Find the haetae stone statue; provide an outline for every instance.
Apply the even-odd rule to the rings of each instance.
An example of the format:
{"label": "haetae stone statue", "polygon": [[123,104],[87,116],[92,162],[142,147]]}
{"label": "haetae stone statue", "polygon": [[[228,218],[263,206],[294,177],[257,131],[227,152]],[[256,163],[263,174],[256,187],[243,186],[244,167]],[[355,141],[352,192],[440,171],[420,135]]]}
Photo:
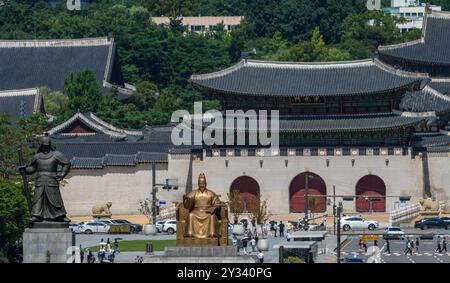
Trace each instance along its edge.
{"label": "haetae stone statue", "polygon": [[204,174],[200,174],[198,181],[199,189],[191,192],[184,196],[183,202],[178,204],[177,209],[177,245],[227,245],[228,229],[228,208],[219,198],[216,194],[207,188],[206,178]]}
{"label": "haetae stone statue", "polygon": [[[71,165],[69,160],[61,153],[53,149],[50,138],[48,136],[44,136],[37,152],[30,163],[26,166],[19,167],[19,171],[22,173],[31,174],[36,173],[35,188],[31,211],[31,223],[46,221],[61,222],[71,222],[66,216],[67,213],[65,209],[59,188],[59,182],[69,173]],[[57,170],[60,165],[61,171]]]}

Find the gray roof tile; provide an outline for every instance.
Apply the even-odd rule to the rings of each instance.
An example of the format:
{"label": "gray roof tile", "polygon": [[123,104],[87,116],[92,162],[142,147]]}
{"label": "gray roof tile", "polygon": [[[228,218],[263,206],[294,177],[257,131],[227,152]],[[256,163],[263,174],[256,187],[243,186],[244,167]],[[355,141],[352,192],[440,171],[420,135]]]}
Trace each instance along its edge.
{"label": "gray roof tile", "polygon": [[423,27],[424,36],[419,40],[402,44],[387,46],[382,46],[378,48],[379,53],[395,57],[413,61],[437,63],[450,64],[450,38],[449,34],[450,30],[450,12],[439,12],[433,11],[432,13],[426,16],[426,20],[424,22],[424,29]]}
{"label": "gray roof tile", "polygon": [[225,94],[277,96],[325,96],[378,93],[401,88],[406,88],[412,85],[418,88],[422,81],[427,79],[427,75],[398,71],[386,65],[376,59],[347,62],[315,63],[272,62],[245,60],[227,69],[214,73],[202,75],[192,75],[191,80],[192,85],[200,90],[205,92]]}

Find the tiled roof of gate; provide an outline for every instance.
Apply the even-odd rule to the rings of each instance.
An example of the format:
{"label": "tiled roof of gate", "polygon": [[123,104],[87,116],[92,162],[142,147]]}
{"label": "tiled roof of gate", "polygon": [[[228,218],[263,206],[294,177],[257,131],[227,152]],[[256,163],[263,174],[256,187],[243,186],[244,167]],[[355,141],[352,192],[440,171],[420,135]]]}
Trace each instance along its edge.
{"label": "tiled roof of gate", "polygon": [[449,149],[450,143],[450,136],[445,134],[435,133],[436,134],[416,135],[415,134],[414,141],[415,139],[414,145],[417,147],[430,147],[434,148],[447,147],[447,151]]}
{"label": "tiled roof of gate", "polygon": [[426,15],[422,32],[423,34],[421,39],[414,41],[395,45],[385,46],[381,46],[377,49],[379,53],[395,57],[413,61],[436,63],[450,64],[450,35],[449,37],[450,29],[450,12],[432,11],[431,13]]}
{"label": "tiled roof of gate", "polygon": [[191,84],[201,91],[215,93],[245,95],[278,96],[323,96],[346,95],[380,93],[413,86],[417,89],[428,82],[428,75],[408,72],[397,70],[383,63],[377,59],[343,62],[308,63],[294,62],[273,62],[250,60],[243,60],[239,63],[227,69],[215,73],[191,76]]}
{"label": "tiled roof of gate", "polygon": [[408,92],[404,95],[400,104],[400,109],[404,111],[421,112],[434,112],[439,113],[446,112],[450,112],[450,96],[443,94],[429,85],[422,90],[414,92]]}
{"label": "tiled roof of gate", "polygon": [[[279,131],[287,133],[291,132],[298,133],[333,132],[346,132],[373,131],[403,128],[412,126],[424,120],[435,117],[435,113],[423,113],[401,112],[397,112],[366,114],[332,115],[320,116],[322,115],[298,116],[296,118],[279,120]],[[236,128],[235,124],[233,129],[225,127],[225,130],[250,131],[261,131],[256,124],[252,124],[246,121],[245,128]],[[267,121],[267,127],[270,132],[273,128],[270,118]],[[209,127],[216,127],[212,123]]]}
{"label": "tiled roof of gate", "polygon": [[390,113],[383,115],[371,115],[363,116],[365,115],[326,117],[319,119],[315,118],[298,120],[280,120],[280,131],[285,132],[340,132],[363,131],[371,131],[400,128],[412,126],[425,119],[424,117],[417,117],[403,116]]}
{"label": "tiled roof of gate", "polygon": [[107,166],[135,166],[139,164],[149,163],[154,162],[162,163],[167,162],[167,154],[154,152],[139,152],[135,154],[122,155],[114,154],[107,154],[103,157],[99,158],[89,157],[73,157],[71,160],[72,168],[77,169],[101,169]]}

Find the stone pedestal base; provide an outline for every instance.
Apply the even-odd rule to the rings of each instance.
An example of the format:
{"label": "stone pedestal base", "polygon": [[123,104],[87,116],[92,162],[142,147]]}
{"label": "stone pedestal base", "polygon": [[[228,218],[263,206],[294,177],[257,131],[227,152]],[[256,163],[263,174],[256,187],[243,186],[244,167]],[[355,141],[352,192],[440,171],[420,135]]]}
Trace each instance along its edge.
{"label": "stone pedestal base", "polygon": [[[75,238],[73,232],[68,228],[28,228],[23,234],[23,251],[24,263],[66,263],[72,253],[67,254],[68,248],[75,245]],[[43,224],[33,226],[44,226]]]}
{"label": "stone pedestal base", "polygon": [[166,247],[165,250],[164,256],[146,256],[143,263],[255,263],[255,259],[249,256],[239,256],[235,247],[227,246],[183,246],[178,246],[174,247]]}

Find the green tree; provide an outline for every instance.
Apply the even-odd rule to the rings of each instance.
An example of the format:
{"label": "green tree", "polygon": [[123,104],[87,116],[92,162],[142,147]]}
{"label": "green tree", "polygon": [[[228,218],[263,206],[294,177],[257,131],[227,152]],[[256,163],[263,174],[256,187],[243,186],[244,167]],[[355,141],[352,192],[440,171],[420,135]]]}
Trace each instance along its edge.
{"label": "green tree", "polygon": [[165,124],[169,122],[173,112],[176,110],[180,109],[181,104],[181,100],[173,94],[167,90],[163,90],[159,99],[155,103],[153,107],[149,111],[148,116],[148,120],[150,124]]}
{"label": "green tree", "polygon": [[0,148],[0,177],[5,178],[11,178],[17,175],[16,167],[21,164],[19,164],[17,149],[22,148],[24,154],[24,158],[27,159],[35,150],[37,141],[36,136],[42,134],[47,125],[47,119],[45,115],[40,113],[36,113],[26,117],[21,118],[15,125],[9,122],[7,114],[0,115],[0,144],[3,144]]}
{"label": "green tree", "polygon": [[148,81],[143,81],[136,86],[136,91],[133,93],[134,99],[133,103],[141,110],[147,110],[151,108],[157,99],[159,95],[160,90],[159,92],[158,86],[153,83]]}
{"label": "green tree", "polygon": [[14,261],[20,249],[19,239],[21,239],[23,233],[28,224],[29,214],[27,203],[22,191],[20,183],[14,182],[0,177],[0,255],[2,254],[6,256],[10,261]]}
{"label": "green tree", "polygon": [[72,74],[67,77],[64,82],[63,93],[69,96],[69,105],[71,109],[82,112],[86,112],[90,111],[94,112],[98,110],[99,107],[102,100],[102,94],[99,86],[97,83],[95,75],[91,70],[87,70],[76,74]]}

